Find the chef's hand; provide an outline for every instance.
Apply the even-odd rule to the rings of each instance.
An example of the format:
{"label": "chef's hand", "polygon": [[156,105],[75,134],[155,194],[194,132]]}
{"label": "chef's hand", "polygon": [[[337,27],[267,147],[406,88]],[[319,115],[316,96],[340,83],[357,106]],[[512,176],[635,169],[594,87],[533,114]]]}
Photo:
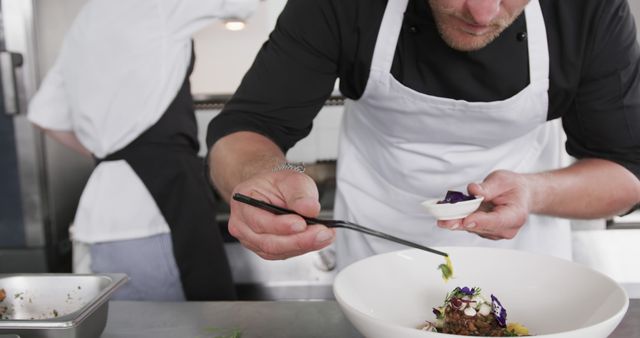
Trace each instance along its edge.
{"label": "chef's hand", "polygon": [[[230,199],[229,233],[235,237],[246,247],[265,259],[273,260],[284,259],[321,249],[332,243],[335,237],[335,230],[321,225],[307,225],[299,215],[275,215],[270,212]],[[314,181],[307,175],[291,170],[265,173],[257,175],[235,187],[233,194],[238,193],[292,210],[309,217],[317,217],[320,211],[318,190]]]}
{"label": "chef's hand", "polygon": [[438,221],[438,227],[454,230],[463,230],[477,234],[482,237],[493,240],[514,238],[527,219],[530,211],[530,199],[531,193],[526,176],[506,170],[499,170],[492,173],[480,184],[472,183],[467,186],[468,192],[472,195],[484,197],[481,207],[475,212],[463,219]]}

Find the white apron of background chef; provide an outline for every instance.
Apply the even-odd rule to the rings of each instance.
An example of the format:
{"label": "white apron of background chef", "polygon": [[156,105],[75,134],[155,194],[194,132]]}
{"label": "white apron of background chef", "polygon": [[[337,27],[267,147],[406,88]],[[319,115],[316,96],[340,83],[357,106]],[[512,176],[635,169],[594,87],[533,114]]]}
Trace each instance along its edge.
{"label": "white apron of background chef", "polygon": [[[335,218],[345,219],[429,246],[485,246],[521,249],[571,259],[570,225],[568,220],[532,214],[513,240],[492,241],[464,231],[454,231],[438,228],[435,220],[422,209],[420,203],[427,198],[442,198],[449,188],[466,192],[467,183],[481,181],[494,170],[505,169],[523,173],[558,168],[561,163],[563,146],[559,124],[546,122],[548,106],[548,78],[549,60],[544,22],[538,0],[532,0],[525,9],[528,37],[530,84],[514,96],[502,101],[488,102],[470,102],[432,96],[417,92],[398,82],[390,72],[404,13],[408,0],[389,0],[377,39],[369,79],[363,96],[358,101],[348,101],[342,126],[338,160],[338,186],[335,204]],[[341,230],[336,241],[337,260],[340,268],[356,260],[378,253],[406,248],[393,243],[347,230]]]}

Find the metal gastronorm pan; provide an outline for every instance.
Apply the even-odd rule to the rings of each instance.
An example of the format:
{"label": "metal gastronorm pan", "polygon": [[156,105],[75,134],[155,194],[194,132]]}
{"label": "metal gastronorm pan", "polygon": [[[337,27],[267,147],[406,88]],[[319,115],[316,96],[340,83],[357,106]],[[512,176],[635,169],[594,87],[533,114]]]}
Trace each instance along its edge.
{"label": "metal gastronorm pan", "polygon": [[5,290],[6,296],[0,306],[5,308],[0,323],[0,335],[15,334],[22,338],[88,338],[99,337],[104,329],[106,323],[108,311],[108,302],[110,295],[128,280],[126,274],[0,274],[0,288]]}

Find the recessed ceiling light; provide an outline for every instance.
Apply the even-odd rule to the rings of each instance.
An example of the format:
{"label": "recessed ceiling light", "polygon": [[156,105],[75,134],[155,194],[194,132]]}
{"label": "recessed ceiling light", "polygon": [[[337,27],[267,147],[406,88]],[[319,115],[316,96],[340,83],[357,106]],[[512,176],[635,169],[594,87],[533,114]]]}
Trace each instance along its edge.
{"label": "recessed ceiling light", "polygon": [[239,31],[244,29],[246,25],[244,21],[239,19],[229,19],[224,21],[224,25],[227,30],[234,31]]}

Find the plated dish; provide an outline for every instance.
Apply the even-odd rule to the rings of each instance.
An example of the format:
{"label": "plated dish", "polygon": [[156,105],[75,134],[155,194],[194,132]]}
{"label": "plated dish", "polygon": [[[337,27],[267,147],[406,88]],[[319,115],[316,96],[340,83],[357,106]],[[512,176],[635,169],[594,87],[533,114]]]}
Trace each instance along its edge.
{"label": "plated dish", "polygon": [[419,330],[426,320],[436,321],[432,309],[442,305],[447,295],[457,286],[479,286],[490,293],[484,296],[489,303],[491,292],[508,311],[507,325],[511,322],[520,323],[526,326],[534,338],[605,338],[615,329],[628,309],[629,301],[627,294],[618,283],[601,273],[579,264],[545,255],[505,249],[473,247],[439,247],[438,249],[448,253],[455,264],[455,274],[448,283],[444,283],[440,272],[436,268],[442,261],[442,257],[416,249],[405,250],[381,254],[358,261],[340,271],[334,282],[334,295],[341,309],[349,320],[362,335],[369,338],[401,337],[406,338],[439,338],[468,337],[463,335]]}

